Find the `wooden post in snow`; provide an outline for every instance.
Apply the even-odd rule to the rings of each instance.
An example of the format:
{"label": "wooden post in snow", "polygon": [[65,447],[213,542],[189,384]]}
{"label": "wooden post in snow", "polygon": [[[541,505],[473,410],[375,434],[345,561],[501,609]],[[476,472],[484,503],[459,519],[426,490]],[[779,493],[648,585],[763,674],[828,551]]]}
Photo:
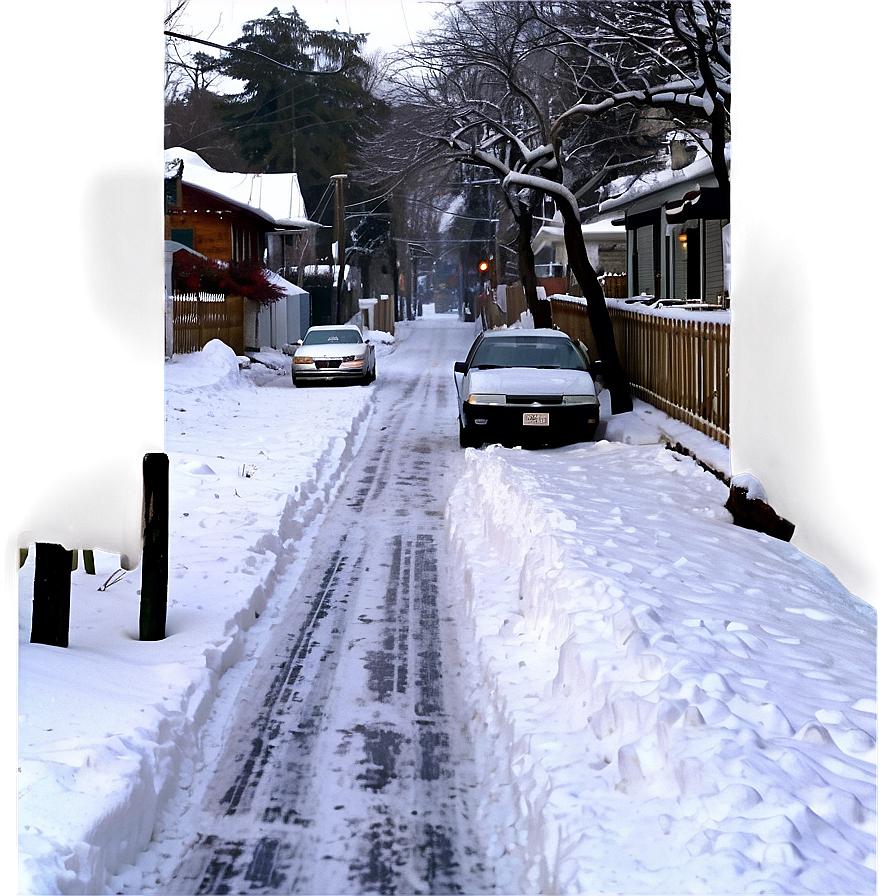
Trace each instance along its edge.
{"label": "wooden post in snow", "polygon": [[144,455],[143,466],[144,490],[142,578],[139,624],[139,640],[161,640],[165,638],[168,580],[169,465],[167,455],[162,452]]}
{"label": "wooden post in snow", "polygon": [[68,647],[70,615],[72,552],[57,544],[38,543],[35,547],[35,566],[32,619],[31,642],[60,647]]}

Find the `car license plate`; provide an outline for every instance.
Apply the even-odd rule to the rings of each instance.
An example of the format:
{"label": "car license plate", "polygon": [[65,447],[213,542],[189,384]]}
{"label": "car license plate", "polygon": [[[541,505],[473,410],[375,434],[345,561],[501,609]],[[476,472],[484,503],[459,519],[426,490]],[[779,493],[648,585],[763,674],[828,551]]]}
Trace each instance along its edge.
{"label": "car license plate", "polygon": [[523,426],[549,426],[549,414],[545,413],[536,413],[523,413]]}

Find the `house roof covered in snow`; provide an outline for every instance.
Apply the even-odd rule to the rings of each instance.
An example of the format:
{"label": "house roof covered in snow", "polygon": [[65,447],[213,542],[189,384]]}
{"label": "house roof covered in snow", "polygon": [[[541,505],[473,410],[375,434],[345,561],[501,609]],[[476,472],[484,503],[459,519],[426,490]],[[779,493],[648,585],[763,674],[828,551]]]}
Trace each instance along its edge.
{"label": "house roof covered in snow", "polygon": [[[612,223],[611,216],[602,216],[593,221],[583,224],[582,229],[586,244],[606,242],[626,242],[626,231],[624,226]],[[536,234],[533,240],[533,251],[537,253],[546,246],[564,243],[564,230],[562,218],[558,212],[550,223],[542,226]]]}
{"label": "house roof covered in snow", "polygon": [[287,280],[275,272],[266,269],[265,275],[271,283],[282,288],[287,295],[308,295],[308,291],[300,287]]}
{"label": "house roof covered in snow", "polygon": [[[622,178],[614,183],[613,188],[618,195],[601,203],[600,210],[602,216],[617,213],[609,217],[616,219],[620,212],[636,213],[650,209],[671,201],[679,200],[696,187],[712,187],[717,185],[709,155],[703,154],[688,166],[677,170],[669,168],[632,178]],[[730,147],[726,146],[726,158],[730,159]]]}
{"label": "house roof covered in snow", "polygon": [[290,228],[304,228],[321,226],[308,219],[297,175],[293,173],[278,173],[256,174],[240,172],[221,172],[211,167],[196,153],[180,147],[165,149],[166,174],[179,161],[183,162],[182,182],[215,195],[227,201],[252,211],[279,227]]}

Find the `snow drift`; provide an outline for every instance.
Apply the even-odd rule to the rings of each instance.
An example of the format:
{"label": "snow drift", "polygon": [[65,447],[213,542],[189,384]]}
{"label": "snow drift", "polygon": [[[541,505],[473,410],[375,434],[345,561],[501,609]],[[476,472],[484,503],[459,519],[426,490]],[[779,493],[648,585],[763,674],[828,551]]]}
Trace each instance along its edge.
{"label": "snow drift", "polygon": [[[497,864],[499,892],[870,893],[875,891],[875,617],[872,609],[852,596],[825,569],[787,544],[734,526],[723,507],[728,488],[692,461],[660,446],[602,443],[539,454],[495,448],[467,452],[465,473],[449,503],[451,544],[465,583],[463,601],[473,703],[470,725],[476,733],[483,782],[482,828],[492,833],[489,856]],[[490,796],[498,786],[513,789],[514,817],[497,817]]]}

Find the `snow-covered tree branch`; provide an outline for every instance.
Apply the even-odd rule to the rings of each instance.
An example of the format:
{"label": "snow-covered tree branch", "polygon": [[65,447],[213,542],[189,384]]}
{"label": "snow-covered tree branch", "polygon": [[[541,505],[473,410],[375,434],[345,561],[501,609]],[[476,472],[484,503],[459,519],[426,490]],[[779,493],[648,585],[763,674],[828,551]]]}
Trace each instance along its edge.
{"label": "snow-covered tree branch", "polygon": [[[724,149],[730,132],[731,73],[730,44],[731,37],[730,4],[724,0],[675,0],[671,2],[577,3],[572,4],[530,3],[535,16],[553,31],[561,47],[574,48],[573,63],[566,69],[580,100],[554,119],[553,136],[566,138],[574,119],[583,117],[598,118],[623,106],[664,110],[684,128],[692,130],[708,148],[719,187],[728,192],[730,175]],[[699,134],[701,129],[708,133],[705,141]]]}

